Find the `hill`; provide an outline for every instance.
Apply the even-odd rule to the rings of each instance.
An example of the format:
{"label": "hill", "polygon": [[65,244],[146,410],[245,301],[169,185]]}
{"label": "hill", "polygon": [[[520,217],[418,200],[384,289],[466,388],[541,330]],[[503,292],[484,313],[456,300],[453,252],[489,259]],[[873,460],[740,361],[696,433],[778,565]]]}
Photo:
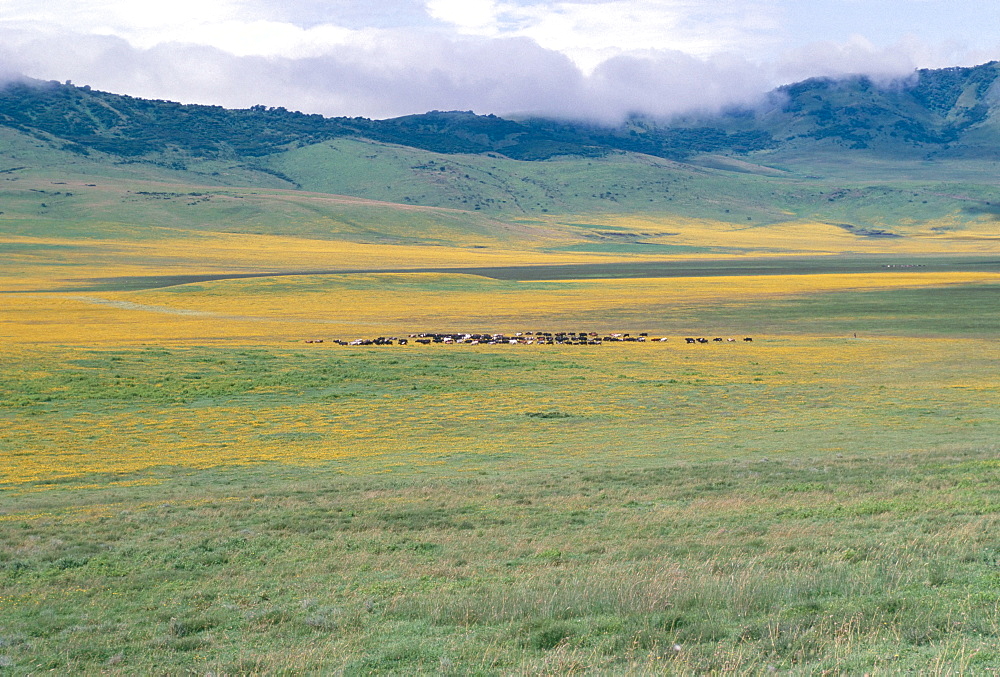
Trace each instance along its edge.
{"label": "hill", "polygon": [[386,120],[332,118],[261,106],[240,110],[139,99],[56,82],[16,81],[0,90],[0,124],[56,143],[79,154],[97,151],[130,158],[259,158],[296,147],[343,137],[361,138],[447,154],[497,153],[518,160],[543,160],[565,155],[591,157],[630,151],[679,161],[706,152],[744,153],[779,148],[795,140],[834,141],[850,149],[912,150],[953,155],[996,147],[998,62],[975,67],[916,71],[910,80],[880,85],[862,76],[840,79],[816,78],[778,88],[760,110],[736,110],[717,116],[667,122],[635,117],[615,127],[538,118],[512,120],[469,112],[432,112]]}
{"label": "hill", "polygon": [[831,139],[855,149],[874,147],[883,151],[921,151],[931,155],[976,155],[988,148],[995,158],[997,149],[997,99],[1000,64],[993,62],[976,67],[917,71],[912,81],[880,88],[867,78],[851,78],[846,80],[814,79],[781,88],[777,93],[787,101],[771,122],[783,130],[785,135],[818,140]]}
{"label": "hill", "polygon": [[[288,198],[262,209],[268,216],[246,220],[186,206],[167,216],[160,202],[114,208],[127,223],[147,222],[215,229],[369,241],[478,243],[501,222],[511,226],[499,240],[505,242],[528,226],[561,232],[553,242],[588,252],[655,255],[677,253],[676,247],[731,246],[719,232],[741,232],[740,247],[760,248],[765,225],[794,234],[796,252],[820,232],[845,232],[860,250],[896,237],[959,238],[966,245],[992,246],[1000,204],[996,166],[1000,146],[997,109],[998,63],[974,67],[917,71],[910,80],[882,86],[865,78],[807,80],[776,90],[762,109],[668,122],[634,118],[615,128],[544,119],[510,120],[464,112],[434,112],[388,120],[331,118],[260,106],[238,110],[146,100],[59,83],[15,82],[0,90],[0,170],[9,181],[0,225],[8,232],[53,228],[39,225],[62,201],[61,229],[85,212],[92,228],[100,208],[77,209],[72,199],[45,199],[36,193],[62,181],[112,180],[126,192],[185,194],[221,187],[276,189],[343,195],[399,205],[451,209],[446,231],[409,233],[383,208],[353,207],[351,216],[314,211],[312,198],[297,203],[295,219],[284,219]],[[676,234],[699,229],[704,236],[686,239]]]}
{"label": "hill", "polygon": [[432,112],[382,121],[359,118],[328,118],[261,106],[232,111],[217,106],[185,105],[167,101],[151,101],[53,82],[18,81],[0,91],[0,123],[28,134],[59,142],[64,149],[84,154],[94,150],[123,157],[168,158],[256,158],[294,147],[342,137],[362,138],[443,153],[500,153],[515,160],[542,160],[561,155],[596,156],[615,151],[641,152],[661,157],[682,158],[694,152],[729,150],[744,151],[769,147],[773,142],[768,134],[751,130],[728,133],[708,126],[695,129],[656,126],[640,136],[632,127],[611,128],[541,119],[517,121],[469,112]]}

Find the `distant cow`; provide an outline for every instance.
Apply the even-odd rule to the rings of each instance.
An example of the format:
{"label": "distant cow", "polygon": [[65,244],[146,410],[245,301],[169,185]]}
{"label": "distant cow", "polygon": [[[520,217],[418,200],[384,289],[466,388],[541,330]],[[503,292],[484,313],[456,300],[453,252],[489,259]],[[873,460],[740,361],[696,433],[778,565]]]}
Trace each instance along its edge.
{"label": "distant cow", "polygon": [[684,339],[686,343],[690,344],[694,344],[697,342],[695,338],[688,337]]}
{"label": "distant cow", "polygon": [[750,337],[746,337],[742,340],[744,340],[744,342],[751,342],[754,340]]}

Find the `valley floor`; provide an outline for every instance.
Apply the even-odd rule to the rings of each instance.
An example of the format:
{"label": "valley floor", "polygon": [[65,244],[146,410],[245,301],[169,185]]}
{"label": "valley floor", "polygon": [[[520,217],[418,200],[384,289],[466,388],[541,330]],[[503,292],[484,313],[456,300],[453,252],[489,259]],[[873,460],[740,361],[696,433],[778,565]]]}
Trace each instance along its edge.
{"label": "valley floor", "polygon": [[[686,212],[505,216],[266,188],[187,186],[161,168],[88,165],[78,158],[73,177],[18,165],[2,178],[0,236],[0,670],[6,673],[163,674],[681,674],[714,672],[983,674],[1000,672],[997,520],[1000,423],[1000,269],[994,216],[989,186],[935,188],[930,179],[831,193],[835,179],[735,179],[709,167],[645,166],[638,175],[670,181]],[[645,332],[668,341],[590,346],[341,346],[336,340],[451,331]],[[612,159],[508,166],[555,180],[572,170],[595,184],[638,170]],[[688,345],[691,336],[754,338]],[[712,208],[712,220],[678,215]],[[494,157],[474,160],[492,173]]]}
{"label": "valley floor", "polygon": [[[987,266],[978,270],[883,269],[796,274],[598,279],[502,279],[451,273],[364,273],[209,280],[164,288],[5,294],[0,322],[0,662],[10,672],[286,674],[440,674],[864,672],[988,673],[1000,669],[996,518],[1000,427],[998,273]],[[599,346],[440,346],[348,347],[302,340],[466,328],[481,330],[649,331],[669,342]],[[754,341],[687,345],[687,334],[754,336]]]}

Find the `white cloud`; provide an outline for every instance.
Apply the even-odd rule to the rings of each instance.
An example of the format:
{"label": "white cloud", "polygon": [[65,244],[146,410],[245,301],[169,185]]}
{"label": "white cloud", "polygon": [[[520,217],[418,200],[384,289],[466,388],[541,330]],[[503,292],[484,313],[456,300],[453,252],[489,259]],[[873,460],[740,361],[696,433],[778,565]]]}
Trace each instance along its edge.
{"label": "white cloud", "polygon": [[776,78],[786,82],[790,82],[818,76],[837,77],[856,74],[868,75],[877,82],[886,82],[911,76],[917,68],[936,68],[983,63],[1000,54],[1000,50],[992,51],[993,57],[988,56],[988,52],[969,49],[952,41],[934,45],[923,42],[912,36],[906,36],[895,44],[880,47],[861,35],[855,35],[845,42],[821,41],[788,50],[776,59],[773,66]]}
{"label": "white cloud", "polygon": [[169,32],[185,25],[205,25],[247,16],[237,0],[173,0],[169,3],[157,2],[136,2],[128,0],[90,0],[86,2],[68,2],[61,0],[40,3],[29,0],[1,0],[2,16],[0,24],[10,26],[29,25],[68,29],[81,33],[127,36],[153,32],[161,30]]}
{"label": "white cloud", "polygon": [[755,105],[774,84],[768,71],[742,58],[725,55],[702,60],[679,52],[656,52],[644,56],[622,55],[602,63],[588,80],[588,101],[604,102],[593,107],[591,115],[613,121],[633,112],[666,117],[689,112],[712,112],[734,105]]}
{"label": "white cloud", "polygon": [[496,35],[500,33],[498,23],[501,10],[493,0],[427,0],[426,7],[428,14],[433,18],[452,25],[465,34],[490,35]]}
{"label": "white cloud", "polygon": [[[0,0],[0,72],[22,73],[35,78],[65,80],[137,96],[233,106],[263,104],[331,115],[391,116],[437,109],[465,109],[502,114],[526,112],[613,120],[632,111],[663,115],[751,102],[775,86],[813,76],[865,73],[888,79],[904,76],[917,67],[973,64],[1000,56],[988,43],[898,34],[893,42],[868,36],[863,21],[851,15],[853,4],[839,0],[813,0],[826,10],[837,9],[838,39],[815,39],[814,33],[798,35],[790,26],[822,32],[823,18],[795,0],[390,0],[375,6],[368,0],[185,0],[150,5],[128,0]],[[873,2],[881,14],[898,0],[869,0],[855,4],[860,18]],[[852,37],[844,27],[858,26]]]}
{"label": "white cloud", "polygon": [[327,50],[321,55],[304,58],[238,56],[216,48],[182,43],[161,44],[149,49],[138,48],[115,36],[70,37],[64,34],[18,40],[15,49],[6,48],[12,42],[0,35],[0,62],[45,79],[69,79],[101,89],[146,97],[245,107],[258,103],[332,115],[394,116],[434,109],[471,109],[481,113],[531,113],[614,121],[633,111],[665,115],[753,100],[771,84],[758,68],[743,60],[719,57],[706,61],[675,52],[653,52],[643,55],[621,55],[605,62],[590,75],[584,74],[566,55],[543,48],[528,38],[462,38],[443,40],[433,33],[417,32],[400,35],[384,34],[372,46],[345,45]]}
{"label": "white cloud", "polygon": [[173,0],[169,3],[146,3],[129,0],[103,0],[95,2],[68,4],[53,2],[43,6],[23,0],[0,0],[3,11],[0,26],[42,33],[60,32],[82,36],[93,35],[119,37],[135,47],[148,49],[159,45],[178,42],[213,47],[238,55],[309,56],[323,53],[331,47],[347,44],[365,44],[373,41],[372,30],[354,30],[329,23],[302,26],[292,21],[279,21],[268,18],[266,10],[235,0]]}
{"label": "white cloud", "polygon": [[761,46],[771,39],[766,35],[777,27],[777,9],[773,0],[732,0],[723,3],[699,0],[568,0],[559,2],[499,3],[492,0],[427,0],[428,12],[435,18],[450,24],[463,33],[484,36],[512,36],[529,37],[540,45],[568,55],[588,73],[606,58],[639,50],[673,50],[704,57],[751,42]]}

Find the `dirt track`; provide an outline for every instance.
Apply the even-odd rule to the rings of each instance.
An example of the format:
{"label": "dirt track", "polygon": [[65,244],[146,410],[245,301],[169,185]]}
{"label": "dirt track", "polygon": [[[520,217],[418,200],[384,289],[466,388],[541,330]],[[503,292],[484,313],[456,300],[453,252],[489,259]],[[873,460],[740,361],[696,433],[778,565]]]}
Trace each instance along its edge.
{"label": "dirt track", "polygon": [[[445,273],[475,275],[499,280],[520,281],[553,281],[557,280],[744,276],[938,272],[1000,272],[1000,258],[978,256],[943,256],[923,257],[891,255],[860,255],[854,256],[767,257],[730,259],[700,259],[603,263],[478,267],[452,267],[262,271],[251,273],[215,273],[78,279],[59,292],[91,292],[134,291],[221,280],[297,276],[408,273]],[[20,293],[52,290],[25,290]]]}

